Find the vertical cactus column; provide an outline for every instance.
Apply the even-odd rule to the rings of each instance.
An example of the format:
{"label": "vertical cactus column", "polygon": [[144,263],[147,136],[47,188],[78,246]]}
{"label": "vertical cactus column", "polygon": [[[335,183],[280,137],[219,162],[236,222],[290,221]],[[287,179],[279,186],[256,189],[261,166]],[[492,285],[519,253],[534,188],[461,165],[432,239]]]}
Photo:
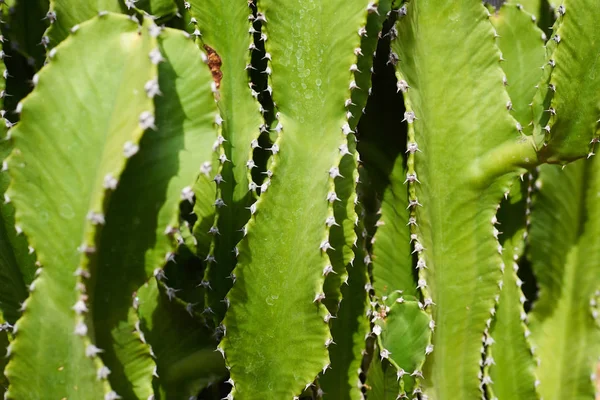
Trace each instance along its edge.
{"label": "vertical cactus column", "polygon": [[[523,283],[518,276],[520,258],[523,254],[529,226],[533,178],[532,174],[524,174],[513,182],[510,192],[500,205],[498,216],[500,224],[498,238],[503,248],[504,269],[502,278],[498,283],[501,292],[498,297],[495,315],[491,326],[486,329],[485,342],[486,352],[482,359],[483,370],[487,393],[490,398],[495,396],[500,400],[536,399],[533,351],[529,338],[530,332],[526,326],[527,318],[524,308],[525,297],[521,289]],[[511,98],[511,103],[507,105],[515,119],[520,123],[525,134],[531,135],[533,130],[533,113],[530,103],[537,90],[543,71],[540,67],[545,65],[544,34],[535,24],[536,19],[524,10],[523,6],[512,3],[505,3],[500,10],[490,17],[498,35],[497,43],[502,53],[503,60],[501,64],[509,83],[507,90]]]}
{"label": "vertical cactus column", "polygon": [[409,125],[409,158],[406,182],[411,184],[410,200],[416,224],[414,250],[422,264],[418,285],[432,301],[432,313],[435,326],[432,351],[425,367],[425,392],[435,398],[480,398],[480,345],[483,332],[493,312],[503,263],[501,256],[502,248],[495,237],[496,207],[514,175],[516,165],[534,162],[535,154],[531,145],[520,135],[519,126],[507,109],[509,98],[505,90],[506,79],[499,65],[501,57],[494,40],[494,32],[483,4],[467,0],[442,3],[429,0],[409,1],[397,25],[399,39],[391,46],[400,59],[397,66],[399,87],[405,94],[406,111],[405,118]]}
{"label": "vertical cactus column", "polygon": [[265,72],[271,76],[271,85],[278,114],[278,136],[272,148],[271,174],[256,205],[256,212],[244,229],[246,236],[239,245],[238,265],[235,270],[236,282],[227,297],[232,304],[225,318],[226,335],[222,343],[234,386],[233,396],[242,399],[262,398],[269,399],[290,398],[300,393],[328,363],[327,347],[330,337],[328,326],[331,316],[320,303],[323,291],[323,271],[331,264],[326,253],[332,249],[329,240],[329,217],[333,216],[332,203],[336,201],[334,179],[341,179],[338,163],[347,150],[346,135],[350,133],[345,106],[352,90],[357,87],[353,79],[353,66],[356,62],[355,50],[360,46],[360,35],[365,33],[368,2],[359,0],[322,2],[289,0],[276,2],[266,0],[259,4],[266,44],[271,61]]}
{"label": "vertical cactus column", "polygon": [[[17,231],[26,234],[41,266],[36,278],[29,286],[31,294],[23,304],[23,316],[15,326],[16,336],[11,346],[11,357],[6,373],[11,383],[9,398],[51,398],[113,399],[117,398],[105,379],[104,368],[98,356],[100,350],[92,341],[93,328],[88,280],[94,274],[98,237],[110,193],[118,186],[118,181],[127,159],[137,152],[141,136],[145,130],[154,126],[154,107],[144,88],[146,83],[156,78],[155,52],[156,40],[149,34],[139,34],[141,27],[126,17],[104,14],[79,26],[70,39],[49,52],[50,62],[34,79],[37,88],[23,101],[20,123],[9,132],[14,144],[7,166],[12,179],[6,198],[15,203]],[[72,110],[79,110],[76,118]]]}
{"label": "vertical cactus column", "polygon": [[597,292],[600,288],[600,270],[598,262],[600,255],[600,214],[600,204],[598,194],[600,190],[600,160],[596,156],[590,160],[581,160],[564,167],[545,165],[540,167],[540,175],[537,182],[538,191],[533,204],[530,238],[531,248],[530,255],[539,288],[539,296],[530,314],[531,338],[535,347],[535,355],[539,361],[535,372],[540,382],[539,393],[545,400],[572,399],[592,399],[595,392],[593,376],[600,354],[600,331],[598,323],[598,313],[593,308],[597,301]]}
{"label": "vertical cactus column", "polygon": [[[195,227],[196,235],[201,236],[213,230],[213,248],[206,259],[205,286],[207,290],[207,306],[213,311],[217,324],[221,321],[226,311],[225,296],[233,284],[231,273],[236,263],[235,247],[243,236],[241,230],[250,218],[252,205],[255,195],[252,184],[251,172],[254,167],[253,151],[258,145],[258,136],[265,128],[257,99],[259,94],[249,80],[251,52],[256,49],[253,39],[252,11],[246,0],[227,1],[221,0],[192,0],[190,11],[199,36],[200,47],[207,46],[209,65],[213,71],[214,82],[212,87],[219,109],[221,120],[221,139],[215,143],[215,151],[223,155],[221,166],[210,173],[210,178],[218,187],[218,197],[212,200],[214,211],[218,216],[213,226],[207,226],[200,221]],[[198,217],[202,218],[202,212],[198,212]],[[206,195],[200,192],[198,197]]]}
{"label": "vertical cactus column", "polygon": [[[98,273],[93,281],[95,285],[94,316],[98,346],[105,351],[101,355],[111,372],[110,379],[114,390],[125,398],[146,398],[153,394],[152,376],[161,374],[151,357],[152,353],[140,328],[131,296],[151,279],[164,277],[163,266],[174,257],[179,230],[180,203],[191,201],[193,194],[191,188],[203,164],[211,164],[213,143],[218,136],[215,121],[218,111],[211,92],[212,77],[202,58],[207,56],[197,49],[192,39],[186,33],[171,29],[161,29],[152,24],[150,32],[157,37],[156,57],[160,60],[157,79],[148,80],[145,85],[146,92],[153,97],[156,113],[155,129],[148,131],[140,144],[140,152],[130,159],[107,212],[98,250]],[[173,291],[167,280],[163,280],[167,291]]]}

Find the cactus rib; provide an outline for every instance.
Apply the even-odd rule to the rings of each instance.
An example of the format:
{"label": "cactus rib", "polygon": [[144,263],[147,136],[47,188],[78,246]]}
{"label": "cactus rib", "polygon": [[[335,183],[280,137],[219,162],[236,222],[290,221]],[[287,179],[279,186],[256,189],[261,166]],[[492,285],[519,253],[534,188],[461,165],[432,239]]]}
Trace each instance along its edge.
{"label": "cactus rib", "polygon": [[[111,396],[112,391],[106,380],[96,378],[103,367],[97,355],[100,350],[90,340],[88,332],[93,330],[92,320],[86,314],[92,307],[88,300],[93,300],[93,285],[87,285],[87,279],[96,272],[96,252],[108,195],[116,186],[127,159],[136,150],[143,132],[152,125],[153,105],[143,88],[145,83],[156,77],[157,70],[149,55],[156,42],[150,35],[138,35],[139,26],[125,17],[107,14],[82,24],[79,30],[52,52],[50,64],[40,72],[36,88],[24,101],[20,124],[10,131],[15,144],[8,163],[12,181],[7,192],[17,208],[16,222],[27,236],[42,266],[41,272],[30,286],[31,294],[23,306],[24,315],[17,323],[19,331],[13,343],[13,353],[6,372],[11,382],[10,395],[15,398],[64,397],[71,395],[71,388],[77,386],[80,397],[90,399]],[[80,110],[80,118],[70,118],[72,109]],[[32,375],[37,376],[34,385],[31,379]]]}

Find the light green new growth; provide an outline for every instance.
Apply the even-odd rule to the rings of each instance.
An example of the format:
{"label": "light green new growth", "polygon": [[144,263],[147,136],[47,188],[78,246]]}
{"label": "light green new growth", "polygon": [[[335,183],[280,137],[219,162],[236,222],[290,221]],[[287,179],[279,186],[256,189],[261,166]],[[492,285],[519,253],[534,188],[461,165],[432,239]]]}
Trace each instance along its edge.
{"label": "light green new growth", "polygon": [[137,317],[132,305],[132,294],[154,276],[160,279],[165,275],[161,268],[174,256],[176,240],[179,236],[179,203],[191,201],[193,193],[191,188],[203,164],[211,160],[213,143],[216,139],[215,116],[219,114],[210,89],[212,80],[208,67],[204,64],[201,53],[190,39],[180,31],[165,29],[158,35],[158,50],[163,59],[158,68],[158,79],[146,82],[146,89],[154,99],[156,110],[156,128],[147,132],[140,144],[140,152],[130,159],[106,215],[106,225],[100,240],[94,316],[98,346],[105,350],[101,356],[112,371],[110,378],[114,390],[125,398],[146,398],[152,394],[152,376],[155,366],[148,347],[136,326]]}
{"label": "light green new growth", "polygon": [[[319,302],[323,287],[323,273],[329,262],[326,251],[330,251],[327,218],[334,215],[331,205],[335,200],[334,179],[341,179],[338,169],[348,131],[344,105],[354,87],[351,66],[356,63],[355,49],[360,43],[359,29],[365,25],[368,1],[350,1],[311,2],[292,0],[274,3],[267,0],[258,5],[266,20],[263,30],[267,37],[266,50],[272,58],[268,70],[281,129],[276,141],[277,149],[270,167],[273,173],[259,199],[256,213],[245,228],[247,236],[240,244],[240,256],[235,272],[237,279],[228,296],[231,306],[225,318],[227,333],[222,343],[234,383],[234,397],[250,399],[259,396],[266,399],[289,398],[299,394],[328,363],[326,342],[330,337],[327,326],[330,316]],[[288,334],[290,327],[296,327],[295,335]],[[271,391],[264,393],[263,387],[269,387]],[[275,362],[282,367],[273,369]]]}
{"label": "light green new growth", "polygon": [[[254,46],[250,18],[253,13],[246,0],[192,0],[190,14],[196,19],[196,27],[201,34],[200,39],[201,46],[208,46],[208,62],[214,76],[213,91],[220,111],[222,140],[214,144],[217,156],[223,155],[226,159],[221,160],[221,166],[210,173],[210,180],[214,178],[218,188],[216,201],[212,199],[213,213],[218,214],[213,226],[201,223],[194,228],[195,235],[200,238],[208,232],[214,225],[220,233],[212,235],[214,243],[210,255],[215,261],[209,261],[204,280],[210,284],[211,289],[207,291],[207,305],[215,314],[216,323],[221,321],[227,308],[223,300],[234,282],[229,277],[236,263],[235,247],[243,236],[241,230],[248,221],[251,213],[249,209],[255,199],[250,187],[253,151],[258,145],[257,139],[262,129],[266,129],[259,111],[261,107],[256,99],[260,93],[249,87],[250,45]],[[200,210],[202,202],[196,206],[198,218],[202,218],[207,213]],[[207,197],[203,192],[198,196]]]}
{"label": "light green new growth", "polygon": [[540,174],[536,185],[539,189],[533,205],[530,239],[531,248],[530,255],[539,288],[539,296],[530,315],[532,338],[535,348],[535,355],[540,361],[535,373],[540,381],[539,393],[546,400],[570,399],[579,400],[594,398],[594,385],[590,377],[594,371],[600,354],[600,331],[596,316],[592,312],[593,297],[600,286],[600,268],[597,260],[600,256],[600,224],[600,203],[598,195],[600,191],[600,161],[597,156],[589,160],[581,160],[563,168],[546,165],[540,167]]}
{"label": "light green new growth", "polygon": [[[432,0],[408,2],[407,13],[397,24],[400,40],[395,41],[392,47],[399,57],[398,69],[399,89],[405,91],[406,109],[405,119],[409,124],[409,146],[415,145],[409,158],[407,180],[411,185],[410,200],[419,202],[422,207],[415,204],[413,212],[418,226],[414,247],[423,263],[418,286],[433,300],[434,338],[435,349],[429,357],[424,373],[427,394],[434,398],[478,398],[480,394],[479,368],[481,340],[486,321],[491,315],[501,276],[501,249],[493,234],[496,208],[511,179],[515,165],[526,161],[513,156],[513,149],[529,145],[517,143],[520,135],[516,123],[506,108],[509,98],[505,91],[499,53],[494,43],[494,33],[483,5],[469,0],[440,3]],[[471,171],[477,171],[478,178],[470,179]]]}
{"label": "light green new growth", "polygon": [[[94,330],[89,313],[87,278],[95,273],[94,254],[98,248],[97,233],[103,221],[108,192],[115,189],[127,158],[137,151],[143,131],[153,125],[153,105],[144,88],[145,84],[156,77],[157,72],[149,54],[156,46],[156,41],[149,35],[138,35],[139,26],[124,16],[105,15],[83,24],[75,34],[54,50],[49,65],[35,78],[36,88],[23,104],[20,124],[9,132],[15,145],[7,164],[12,181],[7,193],[17,209],[16,220],[18,230],[26,234],[41,266],[37,277],[29,287],[31,294],[23,305],[24,315],[17,323],[18,332],[11,346],[11,359],[6,371],[11,383],[10,398],[27,399],[43,398],[102,399],[111,391],[107,381],[96,378],[103,366],[97,356],[97,349],[87,335]],[[78,118],[73,117],[72,110],[78,110]]]}

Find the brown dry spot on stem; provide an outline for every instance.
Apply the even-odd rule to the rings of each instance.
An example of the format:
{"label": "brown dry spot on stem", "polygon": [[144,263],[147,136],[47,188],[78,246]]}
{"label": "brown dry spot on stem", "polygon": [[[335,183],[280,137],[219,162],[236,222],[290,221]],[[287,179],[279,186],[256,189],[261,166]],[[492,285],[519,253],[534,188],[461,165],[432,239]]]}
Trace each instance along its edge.
{"label": "brown dry spot on stem", "polygon": [[203,45],[206,51],[208,56],[208,64],[210,69],[217,88],[220,88],[220,83],[222,79],[222,70],[221,72],[222,61],[220,57],[213,48],[207,45]]}

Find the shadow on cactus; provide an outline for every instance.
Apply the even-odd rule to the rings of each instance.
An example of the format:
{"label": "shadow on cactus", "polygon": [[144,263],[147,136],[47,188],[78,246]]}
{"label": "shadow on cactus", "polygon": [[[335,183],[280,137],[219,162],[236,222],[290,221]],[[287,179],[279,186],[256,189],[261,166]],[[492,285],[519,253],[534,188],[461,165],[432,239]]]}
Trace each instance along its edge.
{"label": "shadow on cactus", "polygon": [[0,182],[0,337],[2,352],[0,390],[6,399],[257,399],[495,399],[502,400],[595,399],[600,348],[600,165],[594,154],[599,137],[600,81],[596,59],[600,51],[600,9],[590,0],[534,1],[488,5],[478,1],[392,0],[116,1],[13,1],[2,4],[1,99]]}

